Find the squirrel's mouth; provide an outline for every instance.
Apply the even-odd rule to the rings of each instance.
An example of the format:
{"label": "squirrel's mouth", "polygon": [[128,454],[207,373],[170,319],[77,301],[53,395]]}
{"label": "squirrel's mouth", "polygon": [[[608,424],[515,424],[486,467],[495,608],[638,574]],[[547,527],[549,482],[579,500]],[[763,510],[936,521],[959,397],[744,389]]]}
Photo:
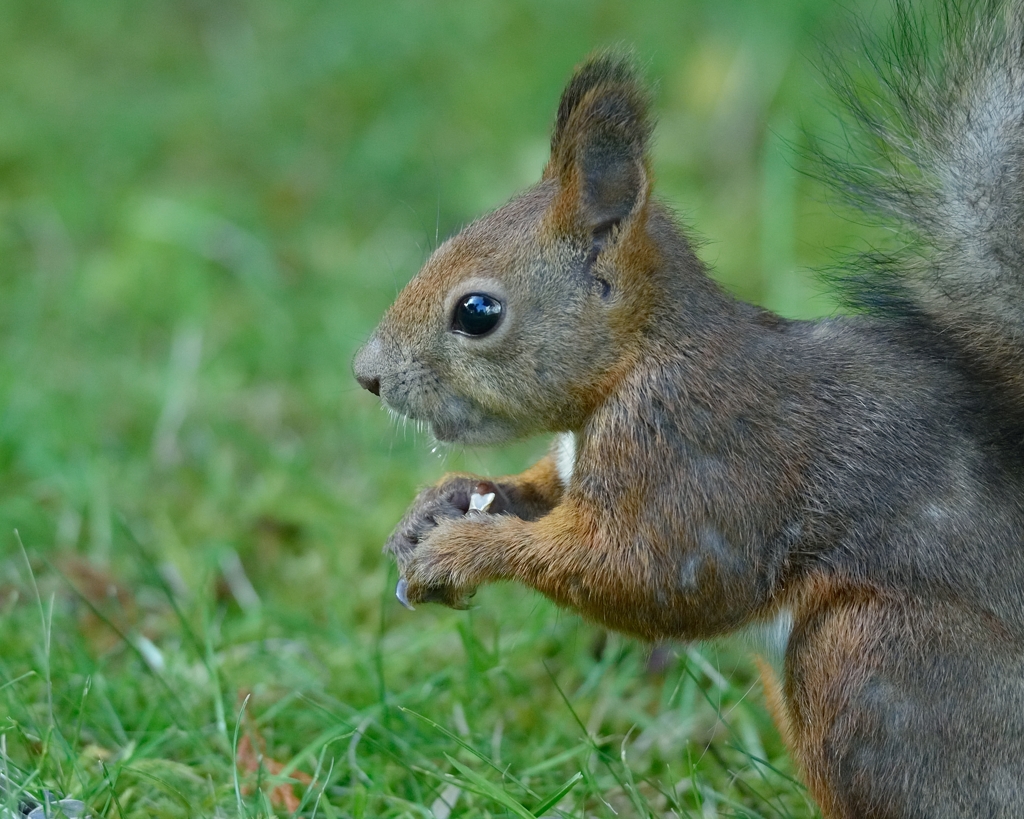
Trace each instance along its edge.
{"label": "squirrel's mouth", "polygon": [[473,425],[467,420],[436,415],[432,417],[424,413],[418,413],[405,406],[396,406],[395,402],[388,400],[388,396],[381,394],[381,404],[387,411],[392,418],[401,423],[410,422],[420,432],[428,431],[438,442],[447,443],[466,443],[467,436],[472,437]]}
{"label": "squirrel's mouth", "polygon": [[424,407],[415,394],[411,395],[391,390],[389,382],[383,381],[379,394],[382,404],[394,419],[411,422],[419,431],[429,431],[438,443],[454,443],[470,445],[492,445],[506,442],[522,436],[509,420],[489,414],[473,401],[454,395],[447,396],[435,406]]}
{"label": "squirrel's mouth", "polygon": [[448,420],[431,420],[429,424],[432,434],[438,441],[446,443],[453,443],[460,442],[462,438],[460,425]]}
{"label": "squirrel's mouth", "polygon": [[443,443],[456,443],[468,445],[480,445],[487,446],[506,443],[519,437],[516,430],[506,421],[488,416],[471,420],[454,418],[434,419],[429,422],[430,429],[437,441]]}
{"label": "squirrel's mouth", "polygon": [[486,421],[474,423],[452,419],[439,419],[430,421],[429,425],[434,436],[439,442],[446,443],[479,444],[488,444],[497,442],[488,432],[487,428],[490,426]]}

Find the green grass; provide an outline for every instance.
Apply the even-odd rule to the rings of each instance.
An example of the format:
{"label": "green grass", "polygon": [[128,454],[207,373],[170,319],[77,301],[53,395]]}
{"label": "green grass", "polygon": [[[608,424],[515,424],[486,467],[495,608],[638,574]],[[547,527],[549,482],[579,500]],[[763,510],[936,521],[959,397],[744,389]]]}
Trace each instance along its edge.
{"label": "green grass", "polygon": [[[442,796],[454,801],[451,817],[814,816],[761,703],[760,686],[743,650],[728,644],[650,648],[603,633],[520,587],[485,588],[468,614],[426,607],[409,614],[393,601],[395,574],[379,548],[418,487],[454,467],[487,473],[521,470],[546,447],[536,440],[499,452],[453,450],[434,457],[427,440],[396,426],[352,380],[349,362],[358,344],[438,240],[538,178],[558,93],[575,63],[596,46],[631,44],[657,82],[659,191],[706,242],[702,253],[731,290],[792,316],[816,315],[832,309],[804,269],[830,261],[826,247],[848,245],[857,229],[835,217],[803,170],[801,128],[826,121],[814,43],[837,37],[839,9],[815,0],[604,3],[494,0],[338,2],[41,2],[0,0],[0,616],[0,766],[11,802],[46,789],[85,800],[96,817],[290,815],[275,787],[293,781],[301,817],[443,817]],[[264,764],[239,770],[256,748]]]}

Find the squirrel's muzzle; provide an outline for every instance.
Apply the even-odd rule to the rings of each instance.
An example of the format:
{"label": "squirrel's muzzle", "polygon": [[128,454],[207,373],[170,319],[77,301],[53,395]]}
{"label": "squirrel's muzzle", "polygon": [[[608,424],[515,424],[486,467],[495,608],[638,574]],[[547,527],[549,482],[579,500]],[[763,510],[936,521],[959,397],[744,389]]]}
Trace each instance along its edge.
{"label": "squirrel's muzzle", "polygon": [[380,378],[379,374],[381,350],[382,345],[375,334],[358,352],[353,362],[353,373],[360,386],[378,396],[380,395]]}

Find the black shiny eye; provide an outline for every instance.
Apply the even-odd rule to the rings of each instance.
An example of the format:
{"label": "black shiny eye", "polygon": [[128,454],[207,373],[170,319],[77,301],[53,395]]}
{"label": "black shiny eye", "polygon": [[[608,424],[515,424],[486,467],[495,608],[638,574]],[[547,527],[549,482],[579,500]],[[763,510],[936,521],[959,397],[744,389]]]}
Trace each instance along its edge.
{"label": "black shiny eye", "polygon": [[455,307],[452,319],[452,331],[470,336],[481,336],[490,332],[499,324],[503,311],[503,304],[493,297],[482,293],[473,293],[462,297]]}

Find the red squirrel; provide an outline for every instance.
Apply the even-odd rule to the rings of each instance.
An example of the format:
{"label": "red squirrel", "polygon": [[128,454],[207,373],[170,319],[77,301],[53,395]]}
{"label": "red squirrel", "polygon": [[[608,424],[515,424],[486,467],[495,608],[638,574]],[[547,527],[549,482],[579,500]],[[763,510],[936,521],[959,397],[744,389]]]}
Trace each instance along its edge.
{"label": "red squirrel", "polygon": [[[848,82],[843,93],[859,143],[873,160],[829,161],[829,175],[864,207],[896,224],[894,247],[854,260],[832,276],[852,315],[813,321],[792,321],[733,298],[712,280],[670,212],[653,194],[649,145],[653,126],[649,95],[628,60],[602,53],[578,68],[559,101],[548,161],[538,184],[443,243],[393,304],[353,363],[357,380],[394,411],[426,423],[439,441],[492,444],[539,433],[556,434],[550,454],[520,475],[495,478],[450,474],[418,496],[385,547],[398,563],[404,602],[463,606],[479,585],[496,581],[518,581],[598,623],[644,639],[700,639],[748,628],[771,633],[780,671],[771,700],[786,741],[825,817],[1024,817],[1024,11],[1018,2],[946,0],[939,15],[924,19],[897,0],[894,32],[869,62],[880,72],[874,84]],[[488,511],[470,510],[471,495],[495,493]]]}

